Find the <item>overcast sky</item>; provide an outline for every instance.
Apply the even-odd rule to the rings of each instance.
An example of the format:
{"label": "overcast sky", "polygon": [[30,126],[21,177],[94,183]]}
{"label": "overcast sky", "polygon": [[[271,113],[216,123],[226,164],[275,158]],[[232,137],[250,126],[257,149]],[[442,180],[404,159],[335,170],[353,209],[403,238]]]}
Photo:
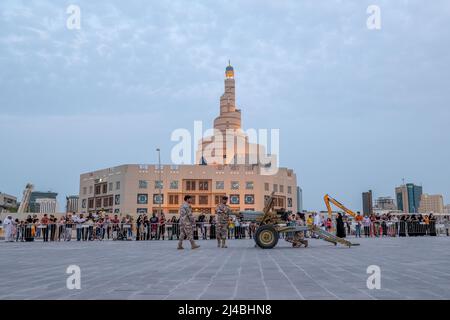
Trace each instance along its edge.
{"label": "overcast sky", "polygon": [[[158,159],[154,148],[161,147],[163,163],[170,163],[171,133],[176,128],[193,129],[194,120],[202,120],[209,126],[219,111],[219,98],[223,91],[224,70],[229,58],[235,69],[237,104],[242,110],[244,128],[280,128],[280,164],[294,169],[303,192],[305,209],[325,210],[322,196],[327,192],[354,210],[361,210],[361,192],[372,188],[375,196],[394,196],[394,188],[403,180],[423,185],[424,193],[443,193],[445,203],[450,203],[450,2],[445,0],[427,1],[390,0],[352,1],[245,0],[235,1],[20,1],[1,0],[0,8],[0,191],[20,197],[25,184],[32,181],[38,190],[59,192],[61,202],[66,194],[78,194],[80,173],[127,163],[155,163]],[[81,30],[70,30],[66,28],[67,8],[72,3],[81,8]],[[381,8],[381,30],[368,30],[366,8],[373,3]]]}

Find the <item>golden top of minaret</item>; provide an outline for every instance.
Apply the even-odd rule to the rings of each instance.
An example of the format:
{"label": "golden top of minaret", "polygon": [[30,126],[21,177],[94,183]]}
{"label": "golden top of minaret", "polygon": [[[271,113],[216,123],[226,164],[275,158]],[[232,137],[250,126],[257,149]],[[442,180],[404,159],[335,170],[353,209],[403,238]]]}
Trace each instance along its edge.
{"label": "golden top of minaret", "polygon": [[227,67],[226,68],[225,73],[225,77],[228,79],[233,79],[234,77],[234,70],[230,63],[230,60],[229,63]]}

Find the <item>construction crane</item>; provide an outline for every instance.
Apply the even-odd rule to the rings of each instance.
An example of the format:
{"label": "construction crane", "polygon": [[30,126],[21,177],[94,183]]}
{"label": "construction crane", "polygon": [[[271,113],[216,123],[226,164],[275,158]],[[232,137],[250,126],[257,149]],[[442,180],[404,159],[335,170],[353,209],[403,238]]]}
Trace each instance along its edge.
{"label": "construction crane", "polygon": [[324,201],[326,205],[328,212],[329,217],[331,218],[332,212],[330,202],[334,204],[335,206],[339,208],[345,212],[345,214],[351,215],[351,216],[355,217],[358,215],[353,211],[351,210],[346,207],[341,203],[332,197],[327,194],[324,197]]}
{"label": "construction crane", "polygon": [[23,195],[22,200],[20,204],[19,208],[17,212],[19,213],[23,213],[27,212],[29,205],[31,194],[34,188],[33,184],[29,183],[26,186],[24,192],[23,190]]}

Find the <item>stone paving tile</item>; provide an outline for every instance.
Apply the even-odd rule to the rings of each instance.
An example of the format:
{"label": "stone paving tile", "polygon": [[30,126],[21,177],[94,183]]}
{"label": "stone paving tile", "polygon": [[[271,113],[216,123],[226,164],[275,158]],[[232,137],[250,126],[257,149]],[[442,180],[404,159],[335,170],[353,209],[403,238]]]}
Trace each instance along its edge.
{"label": "stone paving tile", "polygon": [[[357,239],[361,246],[349,248],[333,246],[319,240],[311,240],[309,249],[293,249],[282,240],[274,250],[256,249],[252,240],[231,240],[227,250],[216,249],[214,241],[200,241],[201,249],[193,251],[187,248],[183,251],[176,250],[176,241],[124,242],[105,241],[101,242],[19,243],[0,243],[0,299],[352,299],[450,299],[450,249],[450,237],[416,238]],[[66,288],[66,269],[71,263],[81,267],[81,290],[70,290]],[[381,290],[369,290],[366,285],[367,275],[366,270],[369,265],[378,265],[381,269]]]}

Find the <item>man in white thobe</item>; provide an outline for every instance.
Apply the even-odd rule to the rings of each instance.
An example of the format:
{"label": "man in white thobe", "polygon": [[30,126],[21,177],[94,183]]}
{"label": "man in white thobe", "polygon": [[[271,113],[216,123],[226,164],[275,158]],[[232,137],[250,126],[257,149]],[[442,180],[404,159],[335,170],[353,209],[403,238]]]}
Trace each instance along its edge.
{"label": "man in white thobe", "polygon": [[5,241],[8,242],[13,242],[13,230],[14,226],[13,223],[12,216],[7,216],[7,217],[3,222],[3,228],[5,236]]}

